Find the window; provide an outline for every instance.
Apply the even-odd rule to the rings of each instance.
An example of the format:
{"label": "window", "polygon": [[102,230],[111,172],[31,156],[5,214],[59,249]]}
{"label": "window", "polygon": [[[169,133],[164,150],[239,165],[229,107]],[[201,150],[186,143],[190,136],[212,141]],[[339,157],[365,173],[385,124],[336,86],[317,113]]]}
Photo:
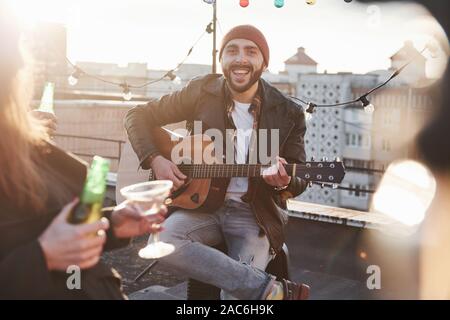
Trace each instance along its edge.
{"label": "window", "polygon": [[366,134],[358,133],[346,133],[346,145],[351,147],[370,148],[370,135]]}
{"label": "window", "polygon": [[391,145],[390,140],[389,140],[385,138],[383,138],[382,141],[382,150],[387,152],[391,151]]}
{"label": "window", "polygon": [[351,190],[348,190],[348,195],[360,198],[365,198],[367,197],[367,193],[366,190],[368,190],[368,187],[364,185],[358,184],[354,184],[350,183],[347,187]]}
{"label": "window", "polygon": [[364,134],[363,137],[362,146],[365,148],[370,148],[370,135]]}

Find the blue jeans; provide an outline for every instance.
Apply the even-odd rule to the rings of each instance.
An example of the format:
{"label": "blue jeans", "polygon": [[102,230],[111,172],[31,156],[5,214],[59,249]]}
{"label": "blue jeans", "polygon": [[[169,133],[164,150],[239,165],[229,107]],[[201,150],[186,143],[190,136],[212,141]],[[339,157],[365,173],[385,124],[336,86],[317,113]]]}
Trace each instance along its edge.
{"label": "blue jeans", "polygon": [[[213,213],[208,213],[192,210],[179,210],[172,213],[164,223],[164,231],[160,234],[160,239],[175,246],[175,252],[160,259],[160,263],[169,267],[180,275],[195,279],[202,282],[211,284],[222,289],[222,298],[231,299],[235,298],[253,300],[265,298],[276,278],[263,271],[273,257],[267,236],[262,234],[249,205],[229,199],[225,201],[223,206]],[[228,255],[211,247],[217,246],[223,242],[227,245]]]}

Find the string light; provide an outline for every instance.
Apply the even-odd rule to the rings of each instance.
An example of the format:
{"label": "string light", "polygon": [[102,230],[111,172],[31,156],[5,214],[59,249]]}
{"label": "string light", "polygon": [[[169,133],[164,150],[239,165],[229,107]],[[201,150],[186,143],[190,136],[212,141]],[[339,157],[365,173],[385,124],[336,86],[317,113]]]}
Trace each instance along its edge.
{"label": "string light", "polygon": [[129,85],[127,83],[123,83],[119,85],[123,88],[123,99],[127,101],[130,101],[132,98],[132,94]]}
{"label": "string light", "polygon": [[249,4],[249,0],[240,0],[239,2],[240,6],[244,8],[248,6]]}
{"label": "string light", "polygon": [[214,24],[212,22],[208,24],[205,31],[209,34],[211,34],[214,30],[212,25]]}
{"label": "string light", "polygon": [[309,102],[307,105],[308,105],[305,111],[304,112],[306,121],[310,121],[311,120],[313,116],[312,115],[316,106],[314,103]]}
{"label": "string light", "polygon": [[174,73],[172,70],[170,71],[165,75],[173,82],[173,83],[178,85],[181,84],[181,78],[175,74]]}
{"label": "string light", "polygon": [[372,114],[374,111],[374,105],[370,103],[366,96],[362,96],[361,98],[360,96],[360,100],[364,109],[364,111],[368,114]]}
{"label": "string light", "polygon": [[274,0],[274,4],[276,8],[282,8],[284,5],[284,0]]}
{"label": "string light", "polygon": [[[305,112],[305,120],[311,119],[311,115],[313,112],[314,108],[336,107],[349,105],[360,102],[363,106],[365,113],[372,114],[375,108],[373,104],[368,101],[367,96],[384,86],[397,76],[410,64],[427,49],[432,53],[434,48],[430,45],[422,49],[417,56],[409,61],[399,68],[394,71],[389,78],[382,83],[371,89],[367,92],[358,98],[353,100],[340,103],[332,104],[315,104],[311,102],[307,102],[300,98],[293,96],[289,96],[293,99],[296,100],[302,104],[308,106]],[[309,112],[310,116],[307,115]]]}
{"label": "string light", "polygon": [[72,74],[68,77],[68,81],[71,86],[76,85],[80,77],[82,76],[90,78],[95,79],[101,82],[121,87],[123,90],[123,98],[128,101],[132,99],[131,88],[136,88],[140,89],[163,80],[167,77],[176,84],[181,84],[181,78],[175,75],[174,71],[179,69],[183,65],[187,59],[192,53],[194,48],[207,32],[205,30],[191,47],[186,55],[182,61],[174,68],[170,70],[165,74],[161,77],[157,79],[149,81],[139,85],[132,85],[125,83],[121,83],[107,80],[95,75],[86,72],[77,66],[73,63],[66,57],[66,60],[69,65],[71,65],[74,70]]}
{"label": "string light", "polygon": [[83,71],[77,67],[75,65],[75,69],[74,71],[68,78],[68,82],[71,86],[75,86],[78,82],[79,78],[83,75]]}

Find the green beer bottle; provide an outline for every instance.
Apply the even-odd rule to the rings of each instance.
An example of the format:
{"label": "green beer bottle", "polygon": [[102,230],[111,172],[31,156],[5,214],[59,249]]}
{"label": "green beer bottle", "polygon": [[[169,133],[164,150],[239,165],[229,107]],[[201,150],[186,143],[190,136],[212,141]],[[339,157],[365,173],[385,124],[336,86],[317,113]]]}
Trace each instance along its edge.
{"label": "green beer bottle", "polygon": [[108,160],[98,156],[95,156],[88,172],[87,178],[81,195],[79,204],[75,208],[69,216],[68,222],[73,224],[90,223],[97,221],[102,217],[101,211],[106,190],[106,180],[110,162]]}

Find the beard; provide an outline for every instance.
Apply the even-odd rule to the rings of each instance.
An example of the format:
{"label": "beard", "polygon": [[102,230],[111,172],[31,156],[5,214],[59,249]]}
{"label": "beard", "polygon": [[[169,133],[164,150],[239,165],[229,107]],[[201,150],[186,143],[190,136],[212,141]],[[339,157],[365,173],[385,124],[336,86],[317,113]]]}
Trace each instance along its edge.
{"label": "beard", "polygon": [[[228,85],[234,92],[242,93],[248,90],[260,79],[263,72],[264,66],[257,70],[254,70],[253,66],[245,64],[234,63],[229,66],[223,69],[224,75]],[[234,69],[244,69],[249,69],[250,78],[246,84],[241,85],[237,84],[232,80],[232,76],[231,74]]]}

